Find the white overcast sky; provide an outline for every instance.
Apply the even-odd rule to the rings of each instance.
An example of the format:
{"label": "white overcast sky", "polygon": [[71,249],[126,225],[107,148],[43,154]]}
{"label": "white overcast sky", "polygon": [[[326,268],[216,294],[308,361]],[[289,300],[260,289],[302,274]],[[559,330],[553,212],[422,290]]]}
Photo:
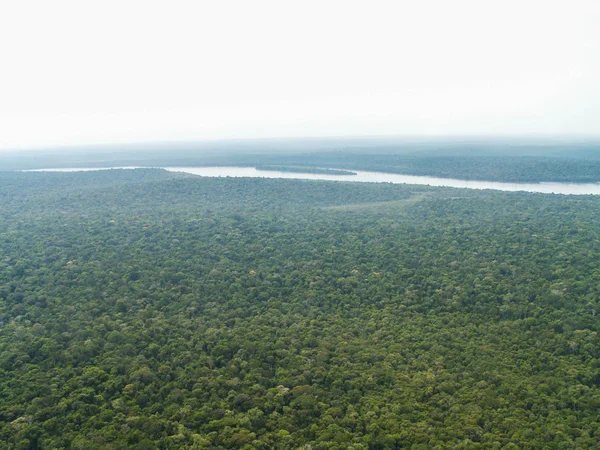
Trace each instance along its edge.
{"label": "white overcast sky", "polygon": [[305,136],[566,133],[600,134],[600,0],[481,0],[311,1],[216,0],[176,1],[0,0],[0,149],[93,143]]}

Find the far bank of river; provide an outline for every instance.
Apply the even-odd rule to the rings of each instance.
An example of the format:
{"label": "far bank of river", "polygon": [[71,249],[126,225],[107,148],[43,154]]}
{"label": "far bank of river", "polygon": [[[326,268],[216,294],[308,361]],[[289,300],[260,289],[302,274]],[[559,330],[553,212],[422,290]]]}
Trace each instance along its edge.
{"label": "far bank of river", "polygon": [[[548,193],[574,195],[600,195],[600,183],[576,183],[554,182],[532,183],[512,183],[485,181],[477,181],[421,176],[417,176],[354,170],[357,175],[337,175],[256,170],[254,167],[163,167],[166,171],[181,172],[208,177],[253,177],[335,181],[358,182],[372,182],[427,185],[431,186],[476,189],[489,189],[505,191],[520,191],[540,193]],[[65,172],[116,169],[131,169],[139,167],[114,167],[112,168],[73,168],[39,169],[34,171],[50,171]]]}

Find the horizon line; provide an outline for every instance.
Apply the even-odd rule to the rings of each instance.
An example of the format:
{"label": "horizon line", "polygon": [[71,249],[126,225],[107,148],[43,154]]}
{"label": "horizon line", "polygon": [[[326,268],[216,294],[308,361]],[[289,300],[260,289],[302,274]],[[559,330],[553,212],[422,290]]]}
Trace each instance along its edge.
{"label": "horizon line", "polygon": [[212,138],[161,140],[142,140],[118,141],[99,143],[98,142],[58,144],[25,147],[21,148],[15,147],[0,148],[0,153],[5,154],[21,152],[33,153],[43,151],[70,151],[80,149],[104,149],[121,146],[126,147],[137,147],[141,146],[160,147],[170,145],[177,146],[227,144],[248,144],[266,142],[274,143],[281,142],[323,141],[336,140],[342,141],[379,140],[396,140],[400,141],[417,140],[423,142],[445,140],[453,141],[482,139],[499,140],[517,140],[521,139],[529,141],[534,140],[544,141],[551,140],[567,140],[596,141],[600,142],[600,134],[584,133],[515,133],[511,134],[505,133],[500,134],[486,133],[462,133],[460,134],[391,134],[369,135],[339,135],[285,136],[237,138]]}

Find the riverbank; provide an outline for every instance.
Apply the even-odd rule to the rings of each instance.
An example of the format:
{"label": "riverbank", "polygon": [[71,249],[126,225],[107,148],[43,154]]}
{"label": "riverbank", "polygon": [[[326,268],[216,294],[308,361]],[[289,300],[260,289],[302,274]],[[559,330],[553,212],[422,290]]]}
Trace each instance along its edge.
{"label": "riverbank", "polygon": [[[365,171],[356,171],[354,176],[313,173],[304,173],[262,170],[252,167],[220,166],[222,167],[162,167],[162,169],[173,172],[180,172],[207,177],[240,177],[293,179],[385,183],[425,185],[437,187],[448,187],[472,189],[488,189],[513,192],[526,192],[550,194],[577,195],[600,195],[600,183],[572,183],[562,182],[518,183],[455,179],[424,176],[405,175],[392,173]],[[129,167],[83,168],[57,168],[28,170],[35,172],[69,172],[120,169],[135,169],[143,167]]]}

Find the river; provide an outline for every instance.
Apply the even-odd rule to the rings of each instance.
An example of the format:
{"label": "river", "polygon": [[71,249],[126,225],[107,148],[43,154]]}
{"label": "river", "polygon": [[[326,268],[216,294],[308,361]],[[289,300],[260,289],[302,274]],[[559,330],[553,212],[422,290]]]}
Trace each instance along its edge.
{"label": "river", "polygon": [[[410,184],[475,189],[490,189],[504,191],[520,191],[540,193],[548,193],[574,195],[600,195],[600,183],[576,183],[554,182],[530,183],[516,183],[466,180],[421,176],[406,175],[378,172],[353,170],[357,175],[335,175],[299,173],[272,171],[262,171],[252,167],[163,167],[166,171],[181,172],[208,177],[254,177],[338,181]],[[50,171],[65,172],[99,170],[116,169],[132,169],[140,167],[116,167],[107,169],[81,168],[38,169],[34,171]]]}

